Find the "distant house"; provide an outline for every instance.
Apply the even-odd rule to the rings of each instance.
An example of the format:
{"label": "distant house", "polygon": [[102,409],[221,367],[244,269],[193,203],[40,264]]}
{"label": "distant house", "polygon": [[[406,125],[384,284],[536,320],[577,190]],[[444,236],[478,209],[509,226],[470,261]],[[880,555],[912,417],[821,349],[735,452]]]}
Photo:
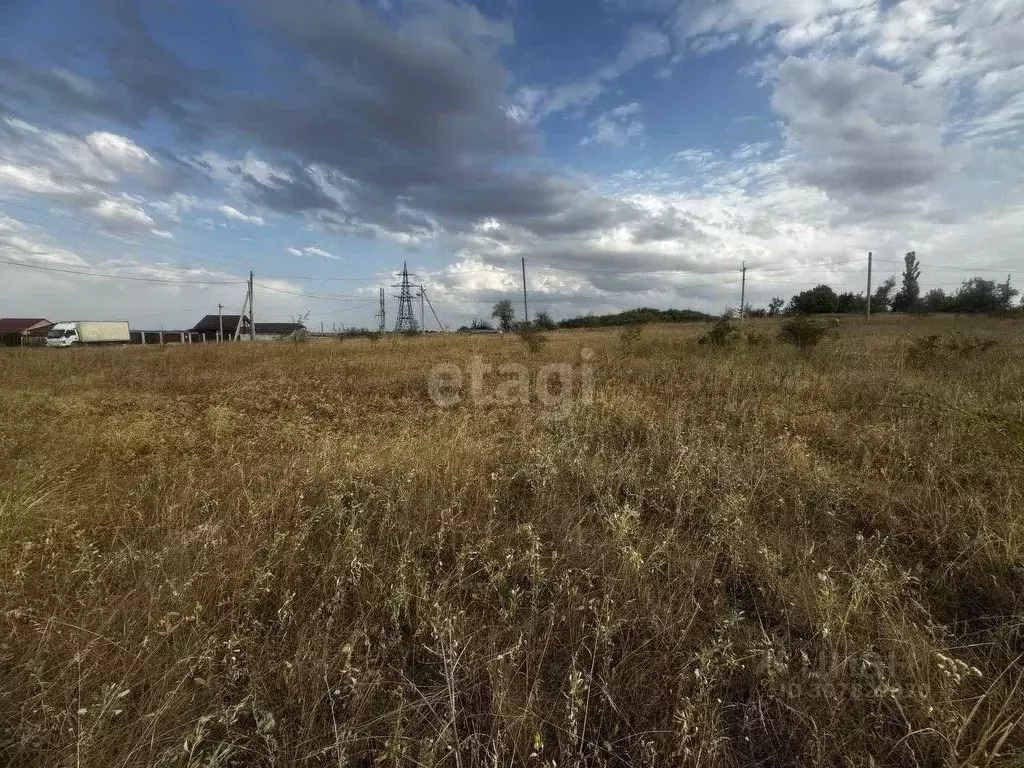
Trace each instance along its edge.
{"label": "distant house", "polygon": [[[202,335],[206,341],[215,341],[222,326],[225,340],[233,338],[240,316],[236,315],[225,315],[221,316],[214,314],[205,316],[190,330],[194,333]],[[300,323],[285,323],[257,322],[255,330],[257,338],[275,338],[287,336],[297,331],[304,330],[304,325]],[[242,326],[242,336],[247,339],[249,335],[249,323],[248,318],[244,316]]]}
{"label": "distant house", "polygon": [[43,338],[53,323],[43,318],[0,318],[0,345],[14,346],[23,345],[32,341]]}

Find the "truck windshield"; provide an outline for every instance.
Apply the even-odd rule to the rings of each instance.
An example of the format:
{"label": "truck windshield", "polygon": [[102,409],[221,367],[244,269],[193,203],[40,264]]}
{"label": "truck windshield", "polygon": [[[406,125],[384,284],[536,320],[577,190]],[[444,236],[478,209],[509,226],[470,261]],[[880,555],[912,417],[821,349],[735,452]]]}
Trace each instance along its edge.
{"label": "truck windshield", "polygon": [[71,329],[66,330],[51,330],[47,335],[48,338],[55,339],[62,338],[70,336],[75,335],[75,331]]}

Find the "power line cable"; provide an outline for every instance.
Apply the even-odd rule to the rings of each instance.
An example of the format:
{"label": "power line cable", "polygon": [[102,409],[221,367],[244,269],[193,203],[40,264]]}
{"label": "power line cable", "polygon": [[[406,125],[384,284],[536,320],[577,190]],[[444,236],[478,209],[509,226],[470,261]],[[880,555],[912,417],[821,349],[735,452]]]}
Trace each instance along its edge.
{"label": "power line cable", "polygon": [[333,295],[319,295],[293,291],[275,287],[260,283],[255,283],[256,286],[268,291],[305,298],[316,300],[337,301],[341,302],[350,301],[367,301],[366,295],[345,295],[341,294]]}
{"label": "power line cable", "polygon": [[115,280],[122,280],[180,285],[238,285],[242,281],[211,281],[172,279],[108,274],[31,264],[0,258],[0,263],[13,266],[50,272]]}
{"label": "power line cable", "polygon": [[[1003,268],[989,268],[957,267],[944,265],[920,264],[921,268],[923,272],[931,269],[946,270],[964,272],[995,272],[1003,274],[1012,273],[1013,267]],[[889,264],[904,265],[905,261],[879,259],[875,259],[876,263],[880,262]]]}

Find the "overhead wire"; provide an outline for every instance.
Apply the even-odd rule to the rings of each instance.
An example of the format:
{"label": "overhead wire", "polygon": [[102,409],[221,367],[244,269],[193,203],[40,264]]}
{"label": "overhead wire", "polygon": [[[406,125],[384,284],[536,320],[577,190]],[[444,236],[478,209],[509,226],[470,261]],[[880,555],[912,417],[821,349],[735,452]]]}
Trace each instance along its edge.
{"label": "overhead wire", "polygon": [[0,263],[12,266],[57,273],[116,280],[122,280],[155,283],[182,285],[231,285],[236,286],[241,284],[239,280],[227,281],[197,280],[174,279],[101,273],[36,264],[32,264],[11,260],[0,257]]}

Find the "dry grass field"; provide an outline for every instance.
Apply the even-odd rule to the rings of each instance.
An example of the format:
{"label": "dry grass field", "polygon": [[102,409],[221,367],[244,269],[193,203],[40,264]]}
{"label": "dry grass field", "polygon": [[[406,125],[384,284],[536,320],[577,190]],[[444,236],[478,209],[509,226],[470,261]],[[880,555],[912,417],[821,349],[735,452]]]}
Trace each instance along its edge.
{"label": "dry grass field", "polygon": [[[0,350],[0,764],[19,767],[226,766],[1021,766],[1024,762],[1024,329],[1019,320],[854,318],[809,354],[777,342],[771,321],[748,322],[753,338],[728,349],[696,343],[703,326],[649,327],[633,340],[615,330],[556,334],[534,355],[518,338],[463,336],[95,350]],[[427,394],[431,366],[470,362],[582,365],[584,347],[592,350],[593,402],[577,399],[564,418],[550,418],[541,404],[435,406]]]}

